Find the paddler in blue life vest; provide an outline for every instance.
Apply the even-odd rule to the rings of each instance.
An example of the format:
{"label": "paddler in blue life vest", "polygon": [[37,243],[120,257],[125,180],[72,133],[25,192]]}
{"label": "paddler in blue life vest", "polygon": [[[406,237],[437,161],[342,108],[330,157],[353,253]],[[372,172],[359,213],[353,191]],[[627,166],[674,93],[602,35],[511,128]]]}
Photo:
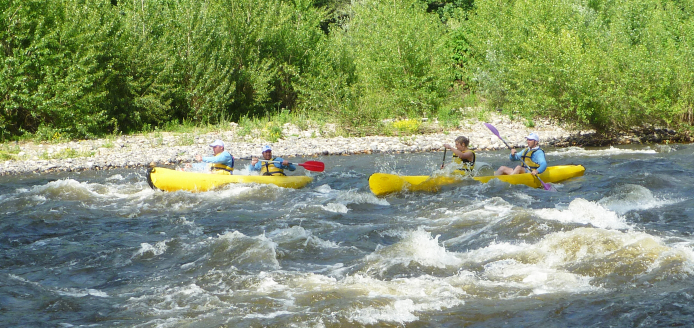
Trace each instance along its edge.
{"label": "paddler in blue life vest", "polygon": [[544,151],[539,146],[539,136],[535,133],[530,133],[526,138],[528,147],[519,153],[516,153],[516,149],[511,149],[510,160],[515,161],[521,161],[521,165],[516,166],[514,170],[509,167],[501,166],[495,173],[495,175],[508,175],[524,173],[530,173],[535,176],[545,171],[547,164]]}
{"label": "paddler in blue life vest", "polygon": [[260,171],[262,175],[279,176],[285,176],[284,170],[294,171],[297,168],[294,165],[283,159],[279,157],[272,157],[272,150],[270,146],[267,145],[262,148],[262,155],[264,160],[260,160],[256,157],[252,157],[251,164],[249,167],[249,170],[254,171]]}
{"label": "paddler in blue life vest", "polygon": [[213,156],[208,156],[204,157],[200,155],[196,155],[195,159],[199,162],[205,163],[213,173],[217,174],[221,174],[232,175],[234,168],[234,158],[230,153],[225,151],[225,146],[223,141],[218,139],[209,145],[212,149],[214,154]]}
{"label": "paddler in blue life vest", "polygon": [[476,153],[472,150],[468,149],[469,143],[469,139],[464,136],[460,136],[455,139],[455,148],[448,144],[442,145],[453,152],[453,162],[457,164],[456,170],[453,172],[457,173],[464,174],[468,173],[474,169],[475,162],[476,158]]}

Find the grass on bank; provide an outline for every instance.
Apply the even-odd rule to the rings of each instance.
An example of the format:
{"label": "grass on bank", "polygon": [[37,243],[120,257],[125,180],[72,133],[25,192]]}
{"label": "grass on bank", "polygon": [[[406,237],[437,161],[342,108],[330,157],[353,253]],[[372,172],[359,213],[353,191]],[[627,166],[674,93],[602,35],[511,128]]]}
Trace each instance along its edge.
{"label": "grass on bank", "polygon": [[[164,145],[164,134],[176,136],[176,146],[189,146],[195,144],[197,136],[210,133],[221,133],[233,131],[236,137],[244,141],[261,140],[272,143],[282,139],[298,135],[294,132],[284,133],[286,123],[296,126],[301,131],[312,131],[310,137],[328,137],[375,136],[373,135],[403,137],[416,135],[443,132],[457,127],[464,121],[470,119],[487,120],[490,111],[477,107],[439,109],[436,117],[387,117],[374,121],[370,124],[362,125],[357,128],[345,126],[337,123],[335,118],[315,115],[310,117],[304,113],[297,113],[284,110],[265,117],[242,117],[236,122],[223,120],[218,124],[196,124],[190,121],[176,122],[169,122],[158,128],[149,129],[132,135],[143,135],[150,139],[154,145]],[[19,143],[25,142],[57,144],[71,141],[56,131],[43,130],[38,133],[25,135],[20,140],[0,144],[0,160],[21,160],[18,155],[21,151]],[[51,153],[43,152],[38,155],[42,160],[92,157],[96,152],[79,151],[69,148]],[[115,148],[116,140],[125,135],[119,134],[106,135],[102,139],[101,148]]]}
{"label": "grass on bank", "polygon": [[12,160],[17,159],[18,155],[21,151],[21,149],[18,144],[12,143],[8,143],[0,145],[0,160]]}

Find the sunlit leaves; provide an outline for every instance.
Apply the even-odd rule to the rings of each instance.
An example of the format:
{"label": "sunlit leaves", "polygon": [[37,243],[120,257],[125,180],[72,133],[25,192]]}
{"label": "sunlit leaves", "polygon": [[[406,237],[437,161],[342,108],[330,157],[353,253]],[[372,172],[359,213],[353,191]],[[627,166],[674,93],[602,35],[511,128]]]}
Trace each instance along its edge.
{"label": "sunlit leaves", "polygon": [[593,127],[603,131],[628,129],[643,124],[671,124],[686,116],[691,124],[691,84],[681,77],[691,76],[693,60],[691,31],[693,11],[691,6],[683,6],[679,1],[633,1],[565,0],[561,1],[519,0],[477,2],[475,14],[458,30],[465,31],[462,35],[476,53],[466,55],[484,59],[467,67],[467,72],[486,96],[491,106],[524,115],[554,116],[578,125]]}

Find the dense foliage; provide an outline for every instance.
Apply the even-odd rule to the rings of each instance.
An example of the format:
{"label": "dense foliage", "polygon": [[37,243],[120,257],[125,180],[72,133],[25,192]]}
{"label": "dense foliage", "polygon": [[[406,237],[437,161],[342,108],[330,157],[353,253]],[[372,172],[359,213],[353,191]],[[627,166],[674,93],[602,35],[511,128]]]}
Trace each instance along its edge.
{"label": "dense foliage", "polygon": [[473,14],[456,28],[459,41],[464,41],[466,51],[462,52],[465,62],[466,75],[477,83],[478,90],[486,95],[492,108],[501,108],[516,115],[530,117],[537,115],[554,117],[580,125],[587,125],[602,130],[622,130],[645,124],[669,125],[692,124],[694,63],[694,2],[674,0],[563,0],[555,1],[533,0],[503,0],[499,1],[479,1]]}
{"label": "dense foliage", "polygon": [[288,111],[335,121],[355,131],[364,126],[378,126],[380,119],[448,115],[470,94],[481,105],[530,120],[540,115],[606,131],[624,129],[649,123],[676,126],[692,123],[694,100],[694,2],[675,0],[494,0],[490,1],[436,0],[259,0],[0,0],[0,141],[28,134],[40,138],[88,138],[110,133],[143,131],[174,122],[215,123]]}

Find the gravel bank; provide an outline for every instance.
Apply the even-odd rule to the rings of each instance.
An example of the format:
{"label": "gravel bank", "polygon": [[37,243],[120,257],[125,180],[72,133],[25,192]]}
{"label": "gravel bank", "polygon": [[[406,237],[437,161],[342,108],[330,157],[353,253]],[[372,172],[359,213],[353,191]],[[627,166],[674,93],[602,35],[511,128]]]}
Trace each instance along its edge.
{"label": "gravel bank", "polygon": [[[99,170],[117,168],[135,168],[153,165],[172,165],[193,161],[196,154],[207,155],[212,154],[208,144],[217,139],[222,139],[235,158],[258,156],[263,145],[270,144],[273,148],[273,154],[283,157],[364,154],[387,152],[414,152],[443,151],[443,143],[453,144],[455,138],[460,135],[467,136],[471,142],[471,148],[481,151],[505,148],[504,144],[479,121],[472,119],[463,123],[455,129],[442,133],[407,136],[396,136],[342,137],[324,138],[316,131],[300,131],[294,126],[287,124],[283,132],[285,138],[273,144],[258,140],[246,140],[236,135],[234,125],[230,125],[229,130],[222,133],[211,133],[194,136],[168,133],[161,133],[155,136],[125,136],[113,139],[86,140],[55,144],[18,143],[9,147],[19,148],[19,152],[11,159],[0,162],[0,175],[17,174],[35,172]],[[494,116],[490,121],[511,145],[517,147],[525,147],[525,136],[532,132],[539,133],[542,147],[597,146],[634,143],[693,142],[692,137],[679,135],[675,131],[666,129],[645,128],[628,135],[605,137],[598,136],[592,131],[567,130],[549,121],[536,121],[534,127],[529,128],[519,122],[514,122],[503,116]]]}

